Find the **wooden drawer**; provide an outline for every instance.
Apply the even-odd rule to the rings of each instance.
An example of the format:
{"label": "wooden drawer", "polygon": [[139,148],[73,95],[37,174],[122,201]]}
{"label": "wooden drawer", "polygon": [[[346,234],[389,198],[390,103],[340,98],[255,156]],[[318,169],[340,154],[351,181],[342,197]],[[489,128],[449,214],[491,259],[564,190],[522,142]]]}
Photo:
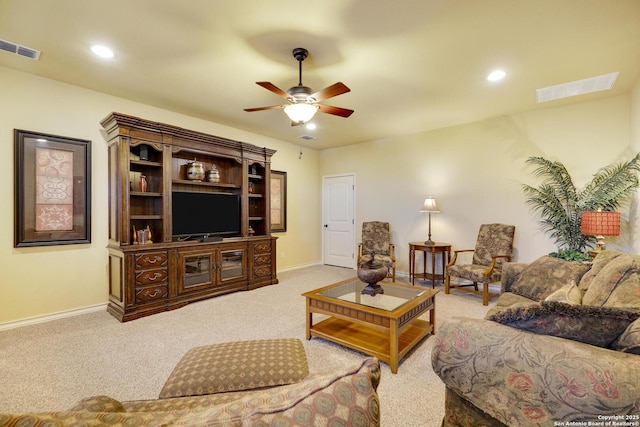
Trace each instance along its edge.
{"label": "wooden drawer", "polygon": [[270,253],[266,254],[262,254],[256,255],[254,257],[254,265],[257,266],[270,265],[272,260],[271,255]]}
{"label": "wooden drawer", "polygon": [[159,300],[164,299],[167,295],[168,291],[166,285],[155,285],[157,286],[152,286],[137,288],[135,297],[136,299],[136,303],[145,303]]}
{"label": "wooden drawer", "polygon": [[254,277],[267,277],[271,276],[271,268],[268,264],[267,266],[258,266],[254,267]]}
{"label": "wooden drawer", "polygon": [[136,286],[145,286],[155,284],[162,284],[166,283],[167,279],[167,268],[161,268],[159,269],[152,269],[141,271],[137,271],[135,274],[135,278]]}
{"label": "wooden drawer", "polygon": [[150,268],[159,267],[166,267],[167,263],[168,257],[166,252],[151,252],[147,253],[137,254],[135,257],[135,266],[136,270],[146,269]]}
{"label": "wooden drawer", "polygon": [[271,251],[271,246],[270,242],[262,242],[254,244],[253,249],[254,254],[261,254],[270,253]]}

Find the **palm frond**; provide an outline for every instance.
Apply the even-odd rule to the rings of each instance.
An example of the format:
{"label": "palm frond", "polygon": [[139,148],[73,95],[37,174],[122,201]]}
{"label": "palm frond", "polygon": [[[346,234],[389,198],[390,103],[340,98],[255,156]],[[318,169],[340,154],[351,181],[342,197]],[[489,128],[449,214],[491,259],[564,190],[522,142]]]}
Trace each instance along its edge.
{"label": "palm frond", "polygon": [[536,166],[532,174],[543,181],[537,188],[526,184],[522,186],[528,205],[542,217],[540,224],[542,231],[548,234],[560,248],[572,251],[584,251],[597,240],[592,236],[586,236],[581,233],[581,212],[600,209],[607,210],[614,210],[639,187],[640,153],[627,162],[602,168],[594,176],[591,182],[581,191],[577,190],[568,172],[562,163],[550,161],[541,157],[529,157],[525,163]]}

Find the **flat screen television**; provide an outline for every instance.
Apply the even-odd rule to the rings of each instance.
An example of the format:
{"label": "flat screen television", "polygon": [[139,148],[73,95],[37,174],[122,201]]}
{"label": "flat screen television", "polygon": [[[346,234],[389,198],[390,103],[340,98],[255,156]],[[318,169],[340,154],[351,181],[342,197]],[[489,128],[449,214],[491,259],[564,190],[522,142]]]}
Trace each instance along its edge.
{"label": "flat screen television", "polygon": [[240,234],[240,196],[235,194],[175,191],[172,194],[172,233],[174,237],[184,239],[188,238],[199,239],[209,236],[218,236]]}

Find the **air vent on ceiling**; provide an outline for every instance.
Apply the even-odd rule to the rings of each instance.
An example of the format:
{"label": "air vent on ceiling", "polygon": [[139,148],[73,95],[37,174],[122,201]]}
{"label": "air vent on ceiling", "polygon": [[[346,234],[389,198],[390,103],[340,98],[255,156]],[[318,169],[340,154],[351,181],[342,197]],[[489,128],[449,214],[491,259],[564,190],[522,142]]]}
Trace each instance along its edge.
{"label": "air vent on ceiling", "polygon": [[300,136],[299,137],[299,138],[307,141],[316,139],[316,137],[309,135],[302,135]]}
{"label": "air vent on ceiling", "polygon": [[8,41],[0,39],[0,50],[16,54],[34,60],[38,60],[41,53],[40,51]]}
{"label": "air vent on ceiling", "polygon": [[550,101],[599,91],[608,90],[612,88],[620,72],[616,72],[580,80],[574,81],[561,84],[538,89],[536,91],[536,98],[538,103]]}

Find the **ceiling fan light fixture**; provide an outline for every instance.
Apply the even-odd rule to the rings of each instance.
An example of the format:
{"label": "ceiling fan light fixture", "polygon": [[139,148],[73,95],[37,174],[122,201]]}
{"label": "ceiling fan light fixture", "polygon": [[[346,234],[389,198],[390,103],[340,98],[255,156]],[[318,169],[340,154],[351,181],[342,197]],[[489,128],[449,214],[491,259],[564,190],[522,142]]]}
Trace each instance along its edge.
{"label": "ceiling fan light fixture", "polygon": [[319,108],[316,104],[300,103],[294,103],[288,105],[284,107],[284,111],[291,120],[292,122],[300,124],[305,123],[313,118],[313,117]]}

